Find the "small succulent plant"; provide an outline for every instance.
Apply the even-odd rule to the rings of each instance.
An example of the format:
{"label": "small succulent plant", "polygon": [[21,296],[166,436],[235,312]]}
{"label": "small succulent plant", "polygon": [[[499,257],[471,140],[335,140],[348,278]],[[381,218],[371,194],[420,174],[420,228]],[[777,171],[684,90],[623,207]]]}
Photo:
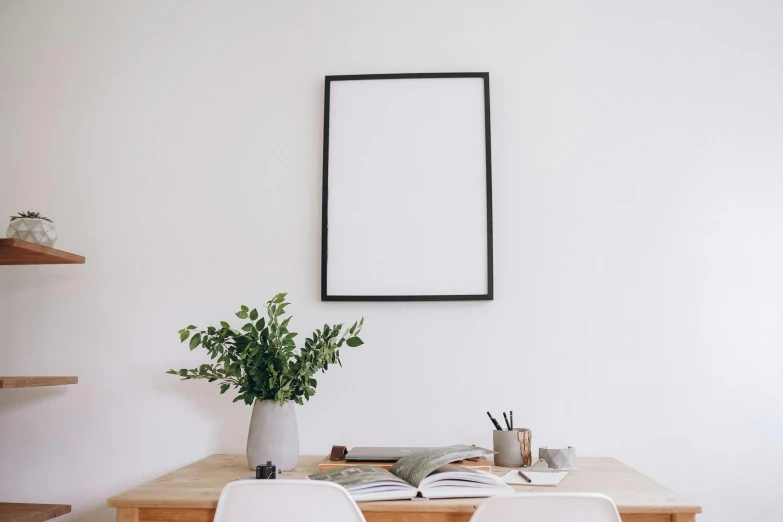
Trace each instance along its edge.
{"label": "small succulent plant", "polygon": [[50,218],[42,216],[37,212],[28,211],[26,212],[19,212],[18,215],[9,217],[11,221],[18,219],[27,218],[40,219],[48,221],[53,222]]}

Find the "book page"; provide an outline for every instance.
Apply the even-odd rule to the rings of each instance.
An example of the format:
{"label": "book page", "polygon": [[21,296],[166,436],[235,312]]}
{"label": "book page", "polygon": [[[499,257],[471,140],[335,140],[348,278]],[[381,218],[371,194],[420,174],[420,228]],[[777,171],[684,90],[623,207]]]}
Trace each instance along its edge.
{"label": "book page", "polygon": [[422,497],[429,499],[454,498],[478,498],[498,496],[508,496],[516,494],[514,489],[504,483],[498,486],[479,485],[482,487],[465,487],[464,485],[454,486],[435,484],[419,490]]}
{"label": "book page", "polygon": [[419,491],[422,496],[429,499],[446,498],[460,498],[483,497],[514,494],[514,490],[503,482],[499,477],[483,471],[464,469],[458,466],[446,465],[439,468],[420,482]]}
{"label": "book page", "polygon": [[418,488],[423,479],[442,466],[453,462],[470,458],[491,455],[493,451],[475,446],[455,445],[440,448],[436,448],[412,454],[404,457],[394,464],[389,471],[400,478]]}
{"label": "book page", "polygon": [[430,486],[439,487],[447,485],[452,486],[474,487],[497,486],[504,486],[503,481],[498,477],[490,473],[454,465],[444,465],[439,468],[422,480],[419,485],[420,489]]}
{"label": "book page", "polygon": [[323,480],[333,482],[345,488],[350,491],[380,485],[411,487],[407,482],[391,473],[385,469],[375,466],[351,466],[309,475],[308,478],[312,480]]}

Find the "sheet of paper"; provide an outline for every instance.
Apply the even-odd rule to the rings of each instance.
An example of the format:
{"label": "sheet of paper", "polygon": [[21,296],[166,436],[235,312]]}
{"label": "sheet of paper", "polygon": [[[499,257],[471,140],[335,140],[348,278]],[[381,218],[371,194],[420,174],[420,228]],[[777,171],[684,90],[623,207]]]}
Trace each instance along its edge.
{"label": "sheet of paper", "polygon": [[520,476],[517,471],[510,471],[501,478],[506,484],[529,486],[557,486],[563,478],[567,475],[568,471],[552,472],[538,472],[526,470],[522,472],[533,481],[529,483]]}

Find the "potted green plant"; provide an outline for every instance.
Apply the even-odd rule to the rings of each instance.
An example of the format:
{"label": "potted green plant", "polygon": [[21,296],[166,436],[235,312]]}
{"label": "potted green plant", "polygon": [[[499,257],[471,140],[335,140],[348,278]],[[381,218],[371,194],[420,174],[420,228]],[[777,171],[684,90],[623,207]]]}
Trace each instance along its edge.
{"label": "potted green plant", "polygon": [[11,216],[9,225],[6,232],[7,238],[14,238],[38,244],[49,247],[53,247],[58,237],[55,225],[50,218],[42,216],[37,212],[26,211],[28,212],[20,212],[15,216]]}
{"label": "potted green plant", "polygon": [[248,466],[252,469],[271,460],[281,471],[293,469],[297,462],[299,450],[298,432],[294,403],[301,405],[315,394],[317,382],[313,374],[326,371],[330,365],[340,364],[340,349],[344,344],[354,348],[364,343],[358,336],[363,324],[363,318],[345,330],[341,324],[319,328],[297,349],[293,338],[298,334],[288,329],[291,316],[283,318],[287,306],[286,293],[279,293],[265,304],[267,318],[259,317],[258,311],[243,305],[235,315],[241,319],[250,319],[237,331],[224,321],[220,321],[220,326],[211,326],[200,330],[193,324],[179,331],[181,343],[190,338],[189,344],[191,351],[200,346],[207,351],[214,362],[192,369],[170,370],[166,373],[180,376],[183,380],[194,379],[206,379],[210,382],[219,382],[221,395],[232,387],[238,392],[233,402],[242,401],[253,407],[247,445]]}

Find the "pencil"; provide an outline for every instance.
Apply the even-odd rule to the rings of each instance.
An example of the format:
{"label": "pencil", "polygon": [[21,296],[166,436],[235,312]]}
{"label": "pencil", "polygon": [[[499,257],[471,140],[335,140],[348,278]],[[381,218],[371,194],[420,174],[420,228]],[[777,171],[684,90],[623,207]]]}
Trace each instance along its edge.
{"label": "pencil", "polygon": [[518,471],[518,473],[526,482],[531,483],[532,483],[532,480],[521,471]]}
{"label": "pencil", "polygon": [[502,431],[502,429],[500,425],[498,423],[493,417],[490,413],[491,412],[487,411],[487,414],[493,424],[496,429],[497,430]]}

